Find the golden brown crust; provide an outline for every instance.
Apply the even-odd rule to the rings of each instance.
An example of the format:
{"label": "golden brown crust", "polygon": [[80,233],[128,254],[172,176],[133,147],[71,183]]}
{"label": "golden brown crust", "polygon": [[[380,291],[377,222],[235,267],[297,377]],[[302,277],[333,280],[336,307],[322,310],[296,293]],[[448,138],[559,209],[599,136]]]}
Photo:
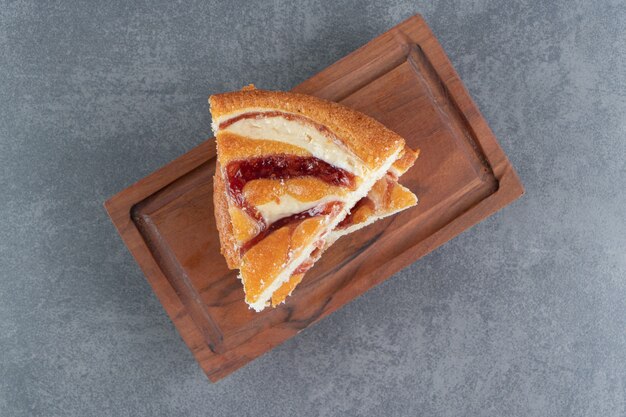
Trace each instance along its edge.
{"label": "golden brown crust", "polygon": [[349,223],[345,224],[344,223],[344,227],[349,227],[355,224],[360,224],[365,222],[371,217],[376,215],[376,206],[372,203],[369,204],[363,204],[358,207],[354,208],[350,215],[349,219]]}
{"label": "golden brown crust", "polygon": [[393,132],[377,121],[362,113],[339,104],[311,96],[287,92],[256,90],[244,90],[214,95],[209,98],[212,114],[214,120],[232,113],[248,109],[259,109],[278,110],[301,115],[307,117],[328,128],[356,155],[371,169],[377,168],[393,154],[403,147],[405,143],[402,137]]}
{"label": "golden brown crust", "polygon": [[413,150],[407,146],[405,146],[402,155],[394,162],[390,171],[397,177],[401,176],[413,166],[420,153],[420,149]]}
{"label": "golden brown crust", "polygon": [[282,196],[288,195],[302,202],[308,202],[317,201],[328,196],[344,196],[348,191],[344,187],[338,186],[334,186],[316,177],[298,177],[284,180],[270,179],[257,179],[246,183],[243,190],[246,201],[255,206],[263,205],[272,201],[278,202]]}
{"label": "golden brown crust", "polygon": [[271,301],[273,308],[284,302],[286,298],[290,295],[295,288],[302,280],[304,276],[304,272],[299,274],[295,274],[277,290],[272,294]]}
{"label": "golden brown crust", "polygon": [[282,271],[288,261],[300,255],[303,249],[311,244],[313,237],[319,233],[325,219],[316,217],[304,220],[297,224],[285,226],[273,232],[251,248],[243,255],[240,268],[248,304],[252,304],[258,301],[260,296],[274,281]]}
{"label": "golden brown crust", "polygon": [[409,189],[394,181],[391,186],[390,195],[387,205],[378,209],[378,215],[383,216],[411,207],[417,204],[417,197]]}
{"label": "golden brown crust", "polygon": [[234,205],[230,205],[228,212],[231,220],[233,237],[238,245],[242,245],[253,238],[259,233],[261,232],[261,227],[257,221],[249,216],[245,211]]}
{"label": "golden brown crust", "polygon": [[300,147],[277,141],[256,139],[251,139],[226,131],[219,131],[216,139],[220,163],[225,165],[229,162],[235,160],[243,160],[255,157],[268,155],[283,154],[298,156],[311,156],[311,154],[304,149]]}
{"label": "golden brown crust", "polygon": [[[399,210],[413,206],[417,203],[417,197],[409,190],[388,176],[378,181],[372,188],[368,194],[368,198],[374,203],[374,207],[372,215],[379,217],[388,215]],[[361,222],[354,222],[355,225]]]}
{"label": "golden brown crust", "polygon": [[229,213],[227,196],[224,182],[220,170],[219,164],[217,164],[213,182],[214,186],[214,191],[213,195],[214,201],[214,213],[220,241],[221,253],[225,257],[227,264],[230,269],[238,269],[240,262],[240,258],[239,251],[236,240],[233,234],[231,219]]}
{"label": "golden brown crust", "polygon": [[245,299],[248,304],[253,304],[259,301],[260,296],[280,273],[289,259],[290,239],[291,232],[290,227],[286,226],[275,231],[269,235],[247,251],[242,258],[240,269],[245,292]]}
{"label": "golden brown crust", "polygon": [[302,248],[307,247],[312,243],[313,237],[318,235],[320,231],[325,227],[326,219],[322,217],[313,217],[304,220],[297,224],[291,235],[290,248],[293,254],[293,258],[299,256],[302,252]]}

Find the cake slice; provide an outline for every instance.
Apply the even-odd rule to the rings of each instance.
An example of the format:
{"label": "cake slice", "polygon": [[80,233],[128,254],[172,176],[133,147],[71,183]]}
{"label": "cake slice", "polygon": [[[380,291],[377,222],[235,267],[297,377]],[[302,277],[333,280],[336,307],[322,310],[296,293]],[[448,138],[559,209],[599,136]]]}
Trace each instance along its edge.
{"label": "cake slice", "polygon": [[346,107],[313,97],[298,94],[249,89],[241,91],[215,95],[210,98],[213,128],[216,135],[219,166],[215,176],[215,212],[222,251],[230,267],[239,269],[247,303],[258,312],[269,304],[272,296],[292,276],[301,273],[298,269],[317,248],[323,247],[330,232],[347,216],[351,209],[391,167],[404,150],[404,140],[375,120]]}
{"label": "cake slice", "polygon": [[325,241],[324,246],[314,250],[308,259],[298,269],[298,273],[294,275],[277,290],[272,296],[272,306],[275,307],[282,303],[302,280],[306,271],[313,265],[330,246],[340,238],[363,228],[383,218],[390,216],[417,204],[417,197],[409,190],[397,182],[398,178],[413,166],[419,154],[419,150],[414,151],[406,146],[403,156],[394,162],[391,168],[383,178],[377,181],[367,195],[357,202],[348,215],[329,234]]}

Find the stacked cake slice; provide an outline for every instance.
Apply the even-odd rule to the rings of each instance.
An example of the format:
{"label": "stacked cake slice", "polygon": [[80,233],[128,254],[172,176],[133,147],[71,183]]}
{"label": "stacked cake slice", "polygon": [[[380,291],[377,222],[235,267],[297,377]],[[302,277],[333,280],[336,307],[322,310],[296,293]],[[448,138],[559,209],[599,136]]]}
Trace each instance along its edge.
{"label": "stacked cake slice", "polygon": [[211,96],[210,101],[214,132],[216,136],[218,164],[214,180],[214,205],[222,252],[230,268],[239,269],[247,304],[257,311],[282,303],[301,280],[304,274],[334,241],[379,219],[415,205],[417,201],[415,195],[395,180],[415,162],[418,153],[406,147],[403,139],[370,117],[341,105],[305,95],[257,90],[251,87],[240,91]]}

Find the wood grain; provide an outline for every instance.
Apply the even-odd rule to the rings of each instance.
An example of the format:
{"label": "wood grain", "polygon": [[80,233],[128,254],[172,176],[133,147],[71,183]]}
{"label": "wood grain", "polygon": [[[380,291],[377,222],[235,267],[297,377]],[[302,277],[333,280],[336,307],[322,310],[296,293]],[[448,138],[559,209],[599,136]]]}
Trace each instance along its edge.
{"label": "wood grain", "polygon": [[337,101],[371,115],[404,137],[409,145],[421,148],[421,155],[415,167],[402,177],[401,182],[418,195],[420,202],[418,206],[339,240],[320,260],[284,305],[256,313],[246,307],[240,282],[221,257],[212,206],[212,177],[215,167],[215,145],[211,139],[108,200],[104,206],[181,335],[210,379],[217,381],[365,292],[416,260],[522,195],[523,188],[515,172],[439,44],[421,17],[414,16],[298,86],[293,90]]}

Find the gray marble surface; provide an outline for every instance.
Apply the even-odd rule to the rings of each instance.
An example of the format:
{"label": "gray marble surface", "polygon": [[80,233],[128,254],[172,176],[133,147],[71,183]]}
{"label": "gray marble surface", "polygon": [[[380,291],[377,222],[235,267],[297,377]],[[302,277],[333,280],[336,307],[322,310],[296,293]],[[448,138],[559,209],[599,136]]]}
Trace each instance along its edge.
{"label": "gray marble surface", "polygon": [[[625,416],[626,410],[626,7],[624,1],[490,1],[292,2],[198,1],[181,4],[163,0],[155,2],[64,2],[2,1],[0,7],[0,416],[186,416],[226,415],[255,416]],[[102,209],[103,200],[203,141],[210,133],[206,96],[253,82],[264,88],[288,89],[418,11],[425,16],[527,186],[523,198],[400,273],[342,310],[217,384],[208,383]]]}

